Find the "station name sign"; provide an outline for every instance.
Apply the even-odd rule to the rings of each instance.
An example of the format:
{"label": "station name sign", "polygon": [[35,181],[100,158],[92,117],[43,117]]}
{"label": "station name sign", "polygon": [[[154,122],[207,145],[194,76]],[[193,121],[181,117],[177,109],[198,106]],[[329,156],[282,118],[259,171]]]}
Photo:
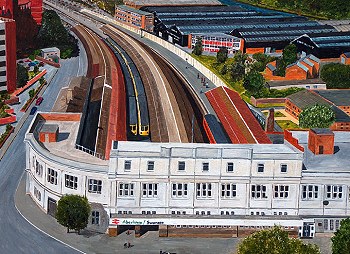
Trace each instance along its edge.
{"label": "station name sign", "polygon": [[161,225],[165,224],[165,222],[161,220],[157,219],[139,219],[133,218],[135,219],[123,218],[111,218],[110,220],[110,224],[113,225]]}

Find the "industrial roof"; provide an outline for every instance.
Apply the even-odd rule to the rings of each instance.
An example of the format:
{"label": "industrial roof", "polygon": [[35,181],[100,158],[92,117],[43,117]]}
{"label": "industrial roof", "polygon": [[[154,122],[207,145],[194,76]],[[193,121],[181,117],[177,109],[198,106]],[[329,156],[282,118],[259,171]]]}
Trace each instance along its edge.
{"label": "industrial roof", "polygon": [[329,101],[333,103],[337,106],[350,106],[350,89],[343,89],[339,90],[324,90],[314,91],[324,98]]}
{"label": "industrial roof", "polygon": [[220,1],[216,0],[166,0],[168,1],[160,0],[126,0],[128,1],[123,1],[125,2],[129,5],[144,6],[164,6],[183,5],[222,5]]}
{"label": "industrial roof", "polygon": [[301,91],[300,91],[291,95],[287,96],[288,99],[299,108],[303,110],[304,109],[310,106],[317,105],[315,104],[322,105],[326,105],[330,106],[330,103],[326,102],[323,98],[318,95],[307,90],[303,90]]}
{"label": "industrial roof", "polygon": [[335,122],[345,122],[350,123],[350,116],[348,115],[343,111],[337,107],[333,105],[332,104],[331,109],[334,111],[335,115]]}

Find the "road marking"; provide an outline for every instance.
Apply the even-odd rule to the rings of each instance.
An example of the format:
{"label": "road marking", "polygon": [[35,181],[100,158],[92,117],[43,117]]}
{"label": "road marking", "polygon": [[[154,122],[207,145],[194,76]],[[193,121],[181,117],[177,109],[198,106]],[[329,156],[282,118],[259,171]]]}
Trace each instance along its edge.
{"label": "road marking", "polygon": [[[17,207],[16,204],[16,202],[13,203],[15,203],[15,207],[18,212],[28,223],[39,231],[51,238],[64,245],[80,253],[85,254],[87,254],[86,253],[64,242],[58,239],[53,236],[52,236],[39,228],[27,219],[20,211]],[[14,196],[15,196],[17,192],[22,179],[24,174],[27,172],[25,171],[24,171],[19,181],[15,191]]]}

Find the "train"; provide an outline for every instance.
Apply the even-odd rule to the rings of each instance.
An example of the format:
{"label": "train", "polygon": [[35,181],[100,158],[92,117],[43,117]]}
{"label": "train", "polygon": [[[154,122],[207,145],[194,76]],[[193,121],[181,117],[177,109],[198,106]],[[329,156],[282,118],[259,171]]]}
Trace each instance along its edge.
{"label": "train", "polygon": [[143,83],[140,75],[134,63],[128,54],[113,40],[109,36],[104,40],[109,47],[110,47],[117,58],[121,66],[124,76],[125,83],[127,96],[128,118],[128,133],[133,136],[147,137],[150,135],[149,124],[149,117],[147,100]]}

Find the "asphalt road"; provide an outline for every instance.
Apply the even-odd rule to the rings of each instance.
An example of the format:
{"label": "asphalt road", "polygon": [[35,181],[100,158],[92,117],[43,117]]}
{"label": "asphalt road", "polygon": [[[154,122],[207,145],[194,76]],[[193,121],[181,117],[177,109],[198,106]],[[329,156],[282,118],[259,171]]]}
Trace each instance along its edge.
{"label": "asphalt road", "polygon": [[[15,206],[14,197],[18,183],[25,169],[25,147],[23,142],[25,134],[34,116],[29,116],[25,123],[8,149],[5,155],[0,162],[0,214],[2,215],[0,218],[0,253],[10,253],[19,254],[24,253],[28,254],[55,253],[61,254],[70,253],[81,253],[59,242],[38,230],[26,221],[17,210]],[[79,57],[62,61],[63,65],[49,85],[43,95],[44,99],[43,104],[37,109],[40,111],[50,111],[56,99],[58,93],[61,88],[68,85],[69,80],[72,76],[83,75],[85,74],[87,67],[85,50],[83,50]]]}

